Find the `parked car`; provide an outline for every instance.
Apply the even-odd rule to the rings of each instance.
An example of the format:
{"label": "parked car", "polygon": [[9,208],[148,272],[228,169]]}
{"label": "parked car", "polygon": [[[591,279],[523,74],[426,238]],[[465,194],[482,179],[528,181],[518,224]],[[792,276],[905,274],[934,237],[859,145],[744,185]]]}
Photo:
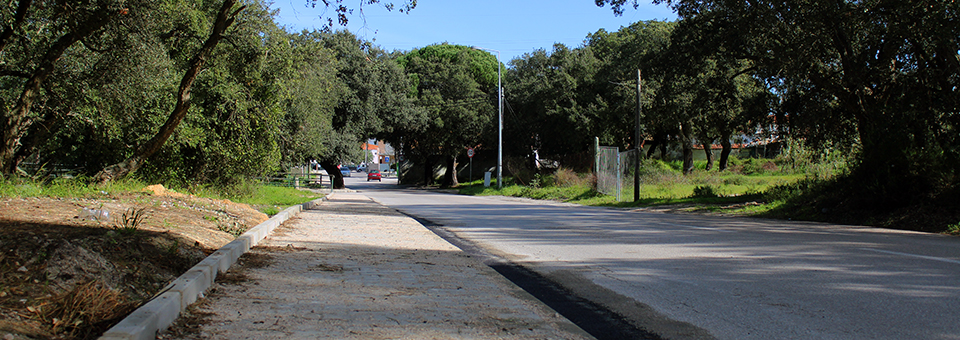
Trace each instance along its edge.
{"label": "parked car", "polygon": [[379,170],[369,170],[367,174],[367,181],[373,180],[382,181],[381,178],[381,174]]}
{"label": "parked car", "polygon": [[352,172],[348,167],[344,166],[340,168],[340,171],[343,177],[351,177],[351,174]]}

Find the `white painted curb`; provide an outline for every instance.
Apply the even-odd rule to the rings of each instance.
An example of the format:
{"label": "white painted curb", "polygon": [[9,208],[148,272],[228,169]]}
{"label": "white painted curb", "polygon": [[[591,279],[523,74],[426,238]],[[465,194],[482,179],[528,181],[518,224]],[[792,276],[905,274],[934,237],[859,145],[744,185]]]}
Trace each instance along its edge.
{"label": "white painted curb", "polygon": [[328,199],[332,193],[328,196],[301,204],[292,206],[277,214],[266,221],[250,229],[203,260],[165,287],[160,294],[133,312],[102,335],[99,340],[153,340],[162,331],[171,325],[188,306],[196,301],[215,281],[216,275],[227,271],[241,255],[257,244],[283,223],[303,211],[311,209]]}

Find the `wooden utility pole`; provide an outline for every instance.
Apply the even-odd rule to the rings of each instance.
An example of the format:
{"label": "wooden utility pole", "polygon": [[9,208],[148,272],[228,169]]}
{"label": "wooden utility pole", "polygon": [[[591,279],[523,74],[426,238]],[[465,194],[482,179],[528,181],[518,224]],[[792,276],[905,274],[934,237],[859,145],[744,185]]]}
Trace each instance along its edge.
{"label": "wooden utility pole", "polygon": [[634,202],[639,202],[640,198],[640,178],[639,174],[640,170],[640,158],[642,153],[641,128],[642,92],[641,91],[641,72],[639,68],[637,71],[637,106],[635,124],[635,147],[636,151],[634,169]]}

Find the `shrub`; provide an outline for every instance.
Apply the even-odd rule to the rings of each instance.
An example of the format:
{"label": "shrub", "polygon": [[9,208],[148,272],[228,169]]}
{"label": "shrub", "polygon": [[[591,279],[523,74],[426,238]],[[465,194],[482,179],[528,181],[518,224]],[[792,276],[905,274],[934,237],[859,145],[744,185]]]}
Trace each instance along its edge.
{"label": "shrub", "polygon": [[714,198],[719,197],[715,190],[712,186],[706,185],[708,186],[698,186],[694,188],[692,198]]}
{"label": "shrub", "polygon": [[947,226],[947,232],[951,234],[960,234],[960,222],[950,225]]}
{"label": "shrub", "polygon": [[553,176],[553,181],[556,186],[561,187],[567,187],[587,185],[591,182],[590,178],[592,175],[581,176],[569,169],[561,167],[557,169]]}
{"label": "shrub", "polygon": [[735,174],[735,175],[730,176],[723,179],[723,184],[726,185],[743,185],[747,182],[745,176],[739,174]]}

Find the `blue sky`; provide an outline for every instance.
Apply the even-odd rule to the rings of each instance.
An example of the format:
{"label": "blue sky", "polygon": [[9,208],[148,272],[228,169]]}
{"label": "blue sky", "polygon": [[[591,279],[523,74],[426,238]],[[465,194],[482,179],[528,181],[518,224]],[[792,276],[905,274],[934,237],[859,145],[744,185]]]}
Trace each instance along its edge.
{"label": "blue sky", "polygon": [[[675,20],[676,16],[667,6],[645,3],[636,11],[630,6],[621,17],[615,16],[609,7],[597,7],[592,0],[419,0],[416,8],[408,14],[396,12],[388,12],[380,6],[364,6],[364,21],[356,11],[350,19],[349,30],[389,51],[398,50],[409,50],[441,42],[499,50],[503,63],[540,48],[551,50],[554,43],[562,43],[571,48],[581,46],[586,36],[602,28],[608,31],[615,31],[634,22],[645,20]],[[292,31],[298,32],[303,29],[322,28],[332,11],[306,8],[307,0],[274,0],[271,8],[280,9],[276,22]],[[345,0],[346,5],[356,6],[360,1]],[[393,0],[397,4],[403,0]]]}

